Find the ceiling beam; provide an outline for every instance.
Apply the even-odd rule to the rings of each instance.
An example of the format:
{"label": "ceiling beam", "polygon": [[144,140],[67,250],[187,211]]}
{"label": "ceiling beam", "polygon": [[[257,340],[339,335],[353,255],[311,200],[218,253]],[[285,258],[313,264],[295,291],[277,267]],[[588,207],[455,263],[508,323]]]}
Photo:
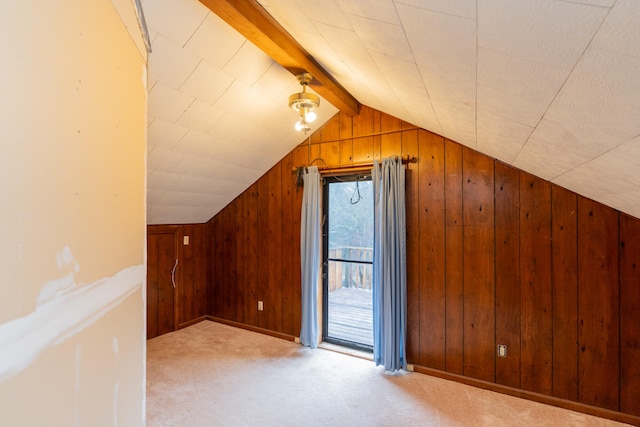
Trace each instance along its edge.
{"label": "ceiling beam", "polygon": [[314,78],[310,85],[317,93],[345,114],[353,116],[358,114],[360,109],[360,103],[330,75],[319,64],[279,23],[272,18],[256,0],[199,0],[203,4],[270,57],[294,75],[304,71],[309,72]]}

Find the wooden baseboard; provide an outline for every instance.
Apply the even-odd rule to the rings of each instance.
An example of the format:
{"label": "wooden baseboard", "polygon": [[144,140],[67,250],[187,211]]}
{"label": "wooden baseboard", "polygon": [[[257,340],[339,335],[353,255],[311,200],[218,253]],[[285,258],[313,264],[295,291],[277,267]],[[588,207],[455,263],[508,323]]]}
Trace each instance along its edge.
{"label": "wooden baseboard", "polygon": [[208,320],[208,316],[204,315],[186,322],[179,324],[178,329],[182,329],[200,322],[204,320]]}
{"label": "wooden baseboard", "polygon": [[572,401],[542,394],[515,388],[485,381],[471,378],[462,375],[450,373],[418,365],[414,365],[414,371],[420,373],[453,381],[488,390],[558,407],[599,417],[638,426],[640,426],[640,416],[636,416]]}
{"label": "wooden baseboard", "polygon": [[292,335],[282,333],[258,327],[237,322],[215,317],[207,315],[208,316],[204,316],[206,320],[210,320],[215,322],[224,324],[256,332],[286,340],[295,342],[296,337]]}

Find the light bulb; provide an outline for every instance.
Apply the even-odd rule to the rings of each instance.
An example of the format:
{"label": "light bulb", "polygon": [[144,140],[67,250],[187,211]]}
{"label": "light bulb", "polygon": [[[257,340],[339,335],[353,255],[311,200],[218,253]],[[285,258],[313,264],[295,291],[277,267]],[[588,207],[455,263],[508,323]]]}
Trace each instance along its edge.
{"label": "light bulb", "polygon": [[310,129],[309,125],[306,123],[304,119],[302,119],[295,123],[295,129],[298,131],[304,131],[305,133],[309,131]]}
{"label": "light bulb", "polygon": [[315,112],[313,111],[308,111],[305,115],[305,121],[309,123],[315,121],[316,117],[317,117]]}

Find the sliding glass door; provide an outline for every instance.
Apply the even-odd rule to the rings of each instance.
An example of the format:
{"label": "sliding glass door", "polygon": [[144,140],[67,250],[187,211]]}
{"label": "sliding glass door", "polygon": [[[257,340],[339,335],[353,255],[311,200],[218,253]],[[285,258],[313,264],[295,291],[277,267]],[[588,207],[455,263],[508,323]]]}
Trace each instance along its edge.
{"label": "sliding glass door", "polygon": [[323,254],[324,258],[323,271],[323,340],[331,343],[371,350],[373,345],[372,302],[373,206],[372,184],[369,176],[325,177],[324,195]]}

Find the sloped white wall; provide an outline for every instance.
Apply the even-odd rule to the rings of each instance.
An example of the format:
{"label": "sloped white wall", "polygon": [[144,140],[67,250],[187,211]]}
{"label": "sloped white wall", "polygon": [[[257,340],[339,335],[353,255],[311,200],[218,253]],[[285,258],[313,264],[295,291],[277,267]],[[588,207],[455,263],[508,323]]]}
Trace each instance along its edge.
{"label": "sloped white wall", "polygon": [[131,426],[144,425],[144,306],[146,83],[146,55],[135,19],[135,9],[131,0],[66,0],[53,2],[30,0],[0,4],[0,225],[0,378],[0,426],[93,426],[112,425]]}

